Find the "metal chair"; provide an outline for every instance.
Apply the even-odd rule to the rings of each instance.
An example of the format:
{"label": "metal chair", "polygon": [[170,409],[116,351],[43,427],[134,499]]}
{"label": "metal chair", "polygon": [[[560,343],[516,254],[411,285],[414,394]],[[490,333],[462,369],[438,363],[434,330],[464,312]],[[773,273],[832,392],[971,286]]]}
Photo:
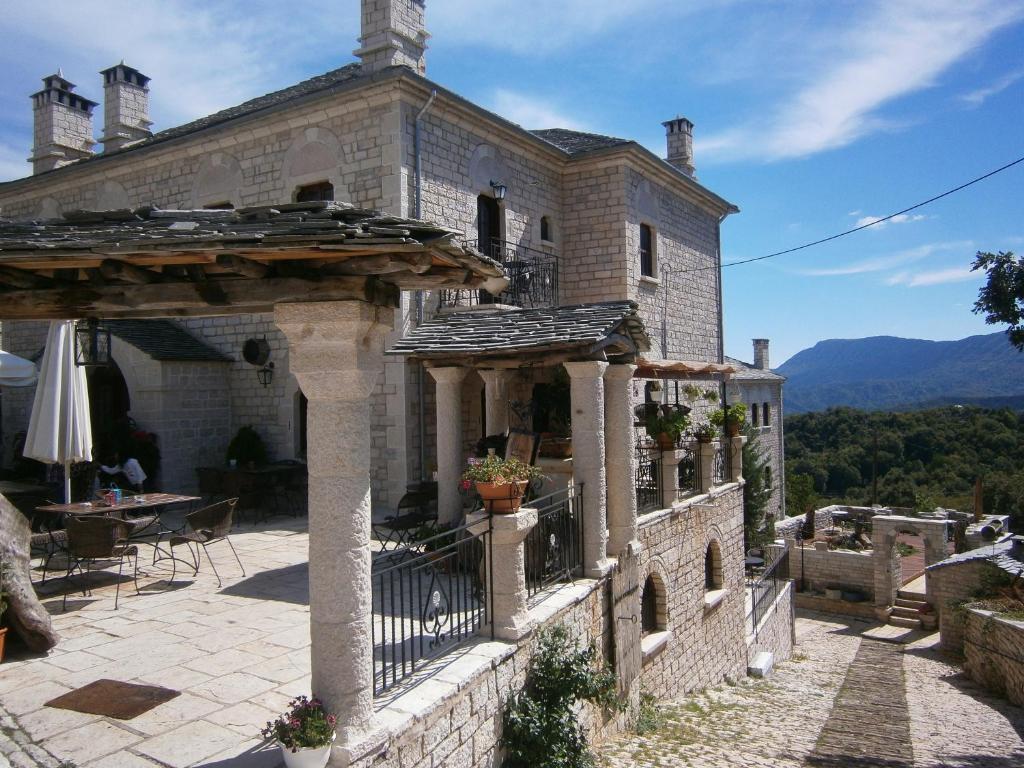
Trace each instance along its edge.
{"label": "metal chair", "polygon": [[[125,557],[134,558],[133,580],[138,594],[138,547],[128,542],[131,525],[116,518],[97,516],[69,516],[66,522],[68,566],[65,578],[69,584],[76,568],[84,577],[93,562],[105,559],[118,559],[118,574],[115,593],[115,611],[118,606],[120,585]],[[67,590],[65,590],[62,605],[66,611]],[[91,593],[86,585],[82,593],[86,595]]]}
{"label": "metal chair", "polygon": [[178,558],[174,556],[174,547],[185,544],[192,556],[194,576],[198,574],[200,563],[200,546],[206,555],[220,587],[222,582],[213,560],[209,555],[208,546],[219,541],[225,541],[230,548],[239,566],[243,576],[247,575],[229,536],[232,526],[233,512],[238,502],[238,498],[232,498],[189,513],[185,516],[186,522],[181,530],[171,535],[167,542],[171,552],[172,568],[171,582],[175,577]]}
{"label": "metal chair", "polygon": [[437,521],[437,511],[431,507],[429,491],[412,491],[403,495],[398,503],[396,514],[385,518],[383,522],[372,525],[372,530],[381,544],[380,552],[387,552],[390,544],[391,552],[412,544],[414,532],[422,526]]}

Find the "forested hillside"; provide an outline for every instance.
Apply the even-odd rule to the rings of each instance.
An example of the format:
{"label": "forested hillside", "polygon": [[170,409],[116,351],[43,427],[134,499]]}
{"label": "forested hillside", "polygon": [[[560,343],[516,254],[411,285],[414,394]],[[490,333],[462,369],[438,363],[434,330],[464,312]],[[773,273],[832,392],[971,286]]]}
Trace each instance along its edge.
{"label": "forested hillside", "polygon": [[[1009,409],[995,410],[974,407],[951,406],[903,413],[869,412],[846,408],[833,408],[826,411],[788,416],[785,421],[787,476],[810,476],[816,492],[830,502],[871,503],[873,470],[877,475],[877,501],[881,504],[909,507],[947,506],[971,511],[975,478],[983,478],[986,512],[1016,513],[1024,523],[1024,416]],[[794,491],[802,485],[798,481],[793,484]]]}

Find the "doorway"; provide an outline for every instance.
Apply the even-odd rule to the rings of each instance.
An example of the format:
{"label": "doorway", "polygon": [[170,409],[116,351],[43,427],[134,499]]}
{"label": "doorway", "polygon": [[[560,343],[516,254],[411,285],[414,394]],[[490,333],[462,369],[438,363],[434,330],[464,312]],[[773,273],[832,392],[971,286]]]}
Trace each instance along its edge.
{"label": "doorway", "polygon": [[[478,248],[483,254],[500,261],[501,225],[501,212],[497,201],[494,197],[481,194],[478,198],[478,216],[477,220],[478,234],[477,242]],[[490,304],[495,303],[497,297],[482,289],[479,292],[479,304]]]}
{"label": "doorway", "polygon": [[91,424],[94,445],[101,450],[109,450],[127,432],[129,412],[131,408],[130,395],[123,375],[116,363],[112,359],[109,364],[91,369],[87,378],[91,416]]}

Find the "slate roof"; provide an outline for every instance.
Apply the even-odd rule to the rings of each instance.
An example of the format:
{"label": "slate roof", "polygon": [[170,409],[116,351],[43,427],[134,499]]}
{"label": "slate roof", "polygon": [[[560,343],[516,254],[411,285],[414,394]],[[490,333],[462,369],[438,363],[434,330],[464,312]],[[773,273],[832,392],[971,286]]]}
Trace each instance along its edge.
{"label": "slate roof", "polygon": [[1007,540],[962,553],[953,555],[946,559],[927,568],[929,570],[946,567],[966,562],[985,560],[1012,575],[1024,575],[1024,562],[1011,555],[1012,539]]}
{"label": "slate roof", "polygon": [[735,372],[732,377],[736,381],[763,381],[775,383],[780,383],[785,381],[785,377],[770,370],[759,369],[752,365],[738,359],[726,356],[725,361],[730,364],[735,368]]}
{"label": "slate roof", "polygon": [[[577,350],[585,355],[596,351],[616,333],[629,337],[638,351],[649,349],[649,340],[637,312],[637,304],[629,300],[547,308],[484,312],[480,311],[455,313],[438,317],[424,324],[394,345],[387,354],[401,354],[419,358],[489,357],[508,357],[517,354]],[[620,347],[620,353],[630,351]]]}
{"label": "slate roof", "polygon": [[576,156],[598,150],[633,144],[631,140],[591,133],[582,132],[558,128],[553,129],[531,130],[529,132],[547,142],[559,148],[571,156]]}
{"label": "slate roof", "polygon": [[112,320],[107,322],[113,335],[137,348],[155,360],[164,361],[232,362],[231,358],[193,336],[172,320]]}

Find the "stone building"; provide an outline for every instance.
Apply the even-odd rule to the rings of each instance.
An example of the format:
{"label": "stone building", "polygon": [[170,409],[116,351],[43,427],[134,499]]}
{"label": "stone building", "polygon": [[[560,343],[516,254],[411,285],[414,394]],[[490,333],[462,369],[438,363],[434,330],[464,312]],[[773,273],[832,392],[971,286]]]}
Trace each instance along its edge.
{"label": "stone building", "polygon": [[[453,317],[520,316],[528,312],[613,311],[609,326],[566,363],[573,399],[573,482],[583,479],[584,596],[557,614],[576,622],[582,637],[643,653],[632,677],[663,696],[741,675],[745,668],[741,452],[709,444],[694,448],[705,457],[693,487],[662,486],[655,508],[637,512],[633,406],[650,392],[643,379],[681,377],[705,387],[718,387],[730,370],[723,357],[719,235],[721,222],[738,209],[695,179],[691,122],[681,117],[665,122],[667,161],[629,140],[559,129],[525,130],[426,79],[425,5],[419,0],[363,0],[359,61],[179,127],[149,134],[147,76],[123,63],[104,71],[103,153],[92,154],[91,103],[60,75],[47,78],[35,101],[34,175],[0,185],[0,207],[5,218],[31,220],[96,209],[132,209],[235,209],[337,200],[397,217],[421,219],[455,230],[502,265],[510,284],[498,295],[477,288],[403,291],[384,347],[390,349],[368,400],[370,486],[375,518],[392,511],[409,484],[439,473],[439,507],[451,502],[450,483],[476,439],[510,424],[513,404],[553,372],[514,377],[499,365],[425,364],[400,344]],[[160,483],[177,491],[195,488],[195,466],[223,463],[227,442],[240,426],[255,425],[274,459],[305,458],[307,403],[295,375],[305,327],[279,306],[275,313],[112,322],[111,327],[121,406],[164,445]],[[315,614],[313,659],[326,659],[319,681],[332,698],[344,674],[360,682],[357,726],[365,719],[367,670],[342,668],[360,653],[338,650],[335,635],[317,634],[317,622],[338,622]],[[44,343],[45,323],[19,320],[4,323],[4,348],[31,358]],[[626,626],[602,586],[632,560],[638,584],[622,589],[634,622]],[[4,443],[26,425],[31,399],[27,393],[3,401]],[[249,339],[265,340],[275,369],[266,385],[240,354]],[[482,717],[491,755],[501,709],[489,705]],[[682,448],[661,459],[660,477],[674,479]],[[605,351],[632,334],[631,356],[617,360]],[[764,394],[772,420],[781,418],[781,384],[777,396]],[[310,516],[326,514],[328,497],[311,495]],[[352,454],[353,446],[321,446],[331,456]],[[363,561],[329,564],[333,574]],[[636,632],[635,643],[615,638],[619,631]],[[635,329],[629,334],[612,333],[622,322]],[[465,741],[444,739],[454,749],[465,750]],[[353,583],[370,582],[359,573],[348,573]]]}
{"label": "stone building", "polygon": [[728,388],[729,402],[743,402],[747,407],[747,418],[767,459],[768,479],[772,492],[768,508],[770,513],[777,521],[786,517],[785,500],[785,471],[783,389],[785,378],[771,370],[769,362],[769,339],[753,339],[753,365],[727,356],[726,361],[736,369]]}

